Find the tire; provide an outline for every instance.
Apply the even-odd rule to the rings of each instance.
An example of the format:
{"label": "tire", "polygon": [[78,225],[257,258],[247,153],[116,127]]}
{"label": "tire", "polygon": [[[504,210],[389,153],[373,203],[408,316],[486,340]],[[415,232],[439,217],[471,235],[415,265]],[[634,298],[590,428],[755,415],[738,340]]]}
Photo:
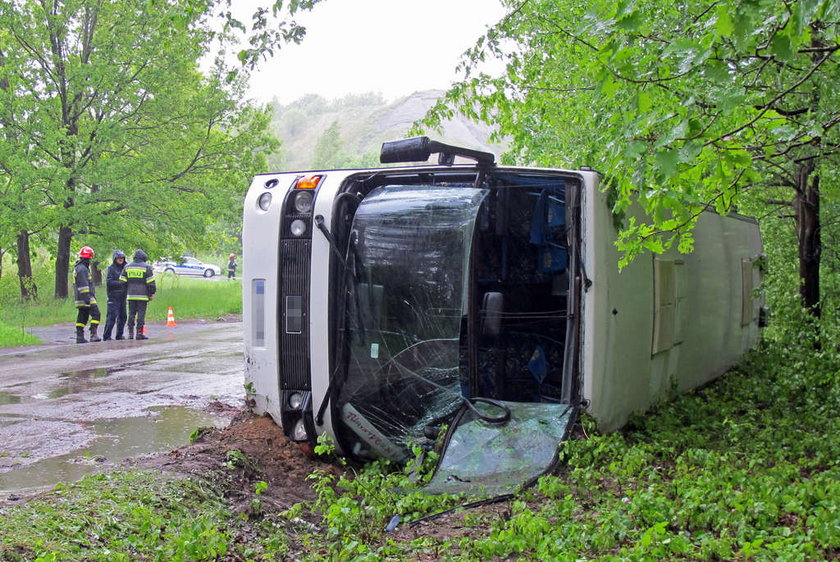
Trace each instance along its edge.
{"label": "tire", "polygon": [[215,273],[214,272],[212,269],[206,269],[203,274],[203,275],[205,278],[209,278],[213,277]]}
{"label": "tire", "polygon": [[166,268],[164,271],[164,273],[170,273],[175,274],[175,270],[172,268]]}

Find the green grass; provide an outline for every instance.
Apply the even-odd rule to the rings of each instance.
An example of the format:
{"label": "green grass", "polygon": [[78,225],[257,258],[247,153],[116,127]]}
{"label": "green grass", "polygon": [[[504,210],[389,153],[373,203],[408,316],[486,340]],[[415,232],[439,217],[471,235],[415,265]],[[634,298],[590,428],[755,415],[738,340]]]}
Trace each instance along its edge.
{"label": "green grass", "polygon": [[92,476],[71,485],[60,485],[42,498],[23,505],[0,508],[0,560],[39,560],[43,561],[86,560],[120,561],[125,560],[189,560],[254,559],[257,553],[245,546],[237,537],[242,521],[233,516],[222,494],[207,481],[194,479],[172,480],[158,473],[131,471]]}
{"label": "green grass", "polygon": [[147,322],[166,321],[167,317],[168,307],[172,307],[176,320],[198,318],[214,319],[229,314],[242,314],[242,296],[241,280],[227,280],[211,281],[178,276],[171,274],[156,274],[157,293],[147,309]]}
{"label": "green grass", "polygon": [[[252,560],[275,559],[338,560],[466,559],[471,560],[813,560],[836,559],[840,550],[840,446],[840,362],[833,351],[822,353],[805,347],[777,346],[752,354],[739,368],[702,390],[681,397],[633,420],[624,430],[599,436],[589,420],[583,420],[585,435],[563,445],[561,469],[494,511],[464,510],[462,520],[432,520],[417,537],[392,535],[382,531],[395,513],[403,515],[400,529],[413,519],[453,506],[453,498],[412,493],[408,472],[380,461],[338,477],[326,472],[311,477],[319,499],[285,511],[253,510],[250,517],[232,515],[224,494],[203,480],[167,481],[164,475],[141,472],[102,474],[58,489],[22,506],[0,508],[0,560]],[[237,470],[241,455],[228,455],[228,470]],[[251,504],[260,506],[261,481],[254,487]],[[318,520],[317,527],[299,522]]]}
{"label": "green grass", "polygon": [[40,343],[40,340],[36,337],[26,332],[19,327],[6,325],[7,324],[0,323],[0,347],[5,346],[20,346]]}
{"label": "green grass", "polygon": [[393,513],[403,513],[403,522],[412,518],[411,510],[401,512],[392,495],[381,493],[381,466],[374,465],[349,482],[340,481],[336,487],[317,483],[322,504],[312,507],[324,520],[323,536],[296,537],[296,542],[326,544],[324,556],[315,559],[409,559],[431,556],[444,559],[497,560],[519,559],[540,560],[606,559],[611,560],[830,560],[840,555],[840,455],[840,365],[834,349],[821,354],[808,347],[769,347],[752,355],[739,368],[703,390],[680,397],[633,421],[622,431],[599,435],[588,418],[583,425],[586,436],[566,443],[562,449],[563,468],[506,505],[502,516],[469,511],[453,527],[468,529],[462,534],[445,529],[400,543],[382,531]]}
{"label": "green grass", "polygon": [[[168,307],[172,306],[176,321],[199,318],[214,319],[224,315],[241,313],[241,280],[210,280],[181,277],[170,274],[157,274],[156,278],[157,292],[147,309],[147,322],[163,322],[167,320]],[[22,303],[18,297],[10,295],[8,290],[0,292],[0,347],[16,346],[39,343],[37,339],[22,330],[27,327],[75,322],[76,310],[72,297],[65,300],[58,300],[51,297],[43,297],[33,303]],[[96,287],[96,295],[104,323],[107,305],[105,287]],[[8,279],[1,280],[8,286]]]}

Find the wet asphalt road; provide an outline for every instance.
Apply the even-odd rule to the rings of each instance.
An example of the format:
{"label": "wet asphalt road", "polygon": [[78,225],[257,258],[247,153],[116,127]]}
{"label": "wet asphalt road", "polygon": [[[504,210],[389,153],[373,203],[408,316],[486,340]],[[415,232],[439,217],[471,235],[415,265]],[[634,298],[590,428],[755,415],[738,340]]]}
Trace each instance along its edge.
{"label": "wet asphalt road", "polygon": [[0,348],[0,500],[63,481],[74,481],[89,472],[105,469],[126,458],[171,449],[188,443],[190,433],[200,426],[225,426],[244,399],[242,322],[189,322],[167,328],[162,324],[148,324],[149,341],[114,341],[75,345],[73,324],[31,329],[46,344],[17,348]]}

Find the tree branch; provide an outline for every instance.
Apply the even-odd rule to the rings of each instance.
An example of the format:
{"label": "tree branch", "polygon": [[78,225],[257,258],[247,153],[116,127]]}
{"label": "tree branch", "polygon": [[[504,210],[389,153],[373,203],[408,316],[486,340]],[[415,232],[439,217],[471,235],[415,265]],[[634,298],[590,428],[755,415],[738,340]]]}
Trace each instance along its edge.
{"label": "tree branch", "polygon": [[[824,56],[814,64],[812,68],[794,84],[785,90],[776,95],[766,106],[771,107],[777,102],[807,81],[830,57],[840,46],[837,46],[824,54]],[[764,109],[746,123],[729,132],[707,142],[706,146],[722,140],[728,137],[734,136],[756,123],[764,116],[769,109]]]}

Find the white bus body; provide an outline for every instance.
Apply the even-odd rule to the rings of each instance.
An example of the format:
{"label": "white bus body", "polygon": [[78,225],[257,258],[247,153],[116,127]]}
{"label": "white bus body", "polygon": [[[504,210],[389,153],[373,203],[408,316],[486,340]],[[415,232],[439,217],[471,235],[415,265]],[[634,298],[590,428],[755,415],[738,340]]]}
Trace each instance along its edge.
{"label": "white bus body", "polygon": [[613,217],[595,171],[494,166],[486,157],[474,165],[452,165],[446,146],[431,142],[432,149],[443,147],[442,164],[373,169],[256,175],[244,200],[243,303],[246,389],[254,412],[270,415],[293,441],[312,442],[323,432],[332,436],[346,455],[403,459],[406,443],[434,437],[434,429],[452,420],[454,404],[465,398],[568,404],[591,413],[602,430],[613,430],[658,401],[711,380],[735,364],[759,337],[760,302],[752,296],[760,280],[757,259],[763,253],[757,223],[751,218],[703,212],[695,229],[695,252],[688,254],[642,255],[619,273]]}

